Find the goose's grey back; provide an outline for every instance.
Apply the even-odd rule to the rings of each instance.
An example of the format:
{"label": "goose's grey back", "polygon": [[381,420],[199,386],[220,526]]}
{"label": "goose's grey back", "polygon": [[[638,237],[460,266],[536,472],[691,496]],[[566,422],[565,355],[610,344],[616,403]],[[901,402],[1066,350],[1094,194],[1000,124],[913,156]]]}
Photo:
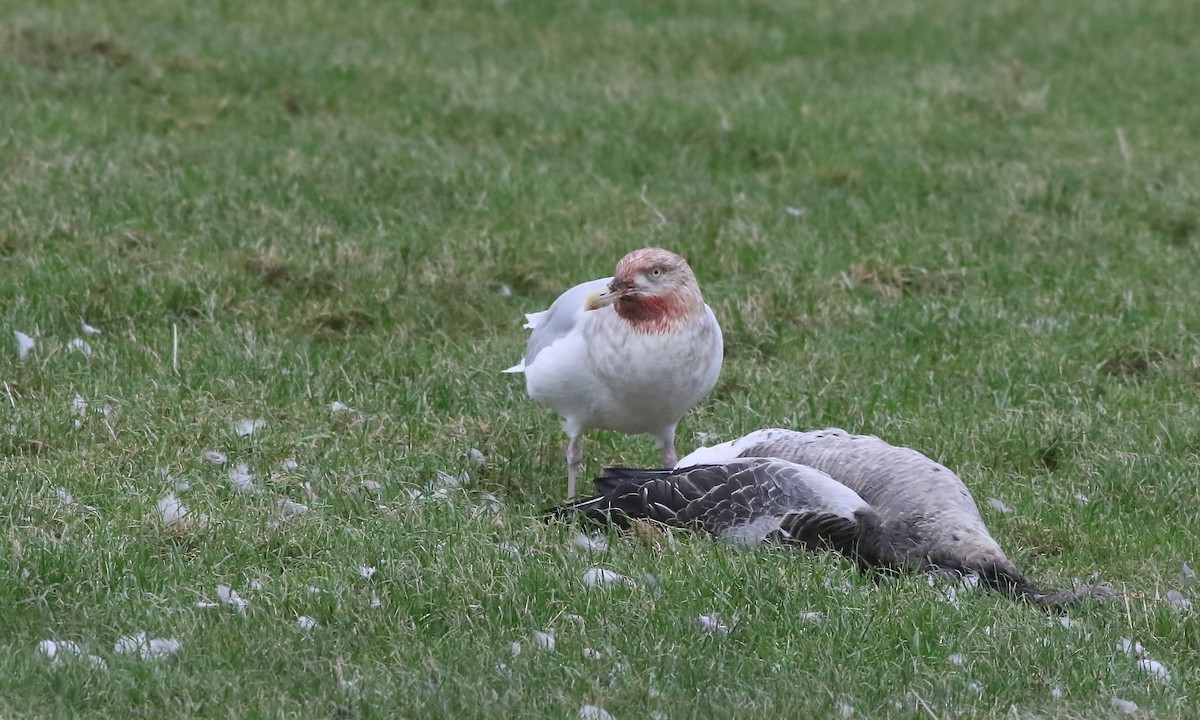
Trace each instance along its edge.
{"label": "goose's grey back", "polygon": [[781,429],[759,430],[736,441],[730,446],[742,457],[776,457],[820,470],[854,491],[876,510],[887,540],[899,561],[911,565],[931,562],[952,566],[965,557],[986,557],[1007,561],[1006,557],[983,523],[976,504],[962,480],[949,469],[912,449],[894,446],[874,436],[854,435],[839,429],[831,428],[819,431],[801,432]]}

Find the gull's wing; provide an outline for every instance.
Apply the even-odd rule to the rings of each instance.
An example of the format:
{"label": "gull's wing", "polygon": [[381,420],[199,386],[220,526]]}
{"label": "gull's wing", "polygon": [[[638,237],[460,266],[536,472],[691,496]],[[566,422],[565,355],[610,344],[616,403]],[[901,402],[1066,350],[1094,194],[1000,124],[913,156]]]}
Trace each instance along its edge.
{"label": "gull's wing", "polygon": [[[562,293],[546,311],[527,314],[525,327],[532,330],[523,360],[515,366],[508,368],[503,372],[522,372],[531,365],[539,354],[559,340],[573,332],[585,318],[587,298],[592,294],[606,289],[613,278],[609,277],[579,284]],[[606,311],[602,309],[595,312]]]}

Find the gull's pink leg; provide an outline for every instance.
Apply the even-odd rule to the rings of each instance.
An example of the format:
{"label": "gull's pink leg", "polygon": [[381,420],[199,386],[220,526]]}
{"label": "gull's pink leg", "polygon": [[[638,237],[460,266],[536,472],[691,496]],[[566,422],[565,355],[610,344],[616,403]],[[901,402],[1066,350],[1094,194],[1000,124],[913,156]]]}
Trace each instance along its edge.
{"label": "gull's pink leg", "polygon": [[582,450],[578,436],[571,436],[567,445],[566,456],[568,475],[567,501],[574,501],[576,494],[576,488],[578,471],[582,464],[583,458]]}
{"label": "gull's pink leg", "polygon": [[657,437],[659,446],[663,454],[663,467],[667,469],[673,468],[677,461],[677,456],[674,442],[675,426],[667,428]]}

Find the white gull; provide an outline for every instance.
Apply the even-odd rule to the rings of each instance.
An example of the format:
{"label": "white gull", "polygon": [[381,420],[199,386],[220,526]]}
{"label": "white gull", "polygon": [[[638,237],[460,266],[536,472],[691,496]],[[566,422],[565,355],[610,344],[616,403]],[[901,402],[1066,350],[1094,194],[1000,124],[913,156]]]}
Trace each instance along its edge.
{"label": "white gull", "polygon": [[583,459],[579,438],[586,429],[601,429],[654,436],[663,454],[663,466],[672,467],[676,461],[674,434],[680,418],[714,388],[723,362],[723,337],[714,313],[704,302],[695,276],[684,258],[661,248],[644,248],[628,253],[617,265],[614,277],[582,283],[564,292],[546,311],[528,314],[526,328],[533,329],[523,361],[504,372],[524,372],[529,396],[559,413],[569,440],[566,453],[568,473],[568,500],[575,496],[577,475]]}

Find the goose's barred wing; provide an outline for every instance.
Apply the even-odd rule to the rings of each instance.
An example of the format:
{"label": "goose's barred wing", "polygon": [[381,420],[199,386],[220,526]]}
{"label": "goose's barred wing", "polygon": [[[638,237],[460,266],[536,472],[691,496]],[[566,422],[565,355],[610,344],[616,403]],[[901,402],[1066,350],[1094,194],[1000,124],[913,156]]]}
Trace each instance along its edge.
{"label": "goose's barred wing", "polygon": [[878,525],[874,512],[859,496],[818,471],[774,458],[750,458],[717,465],[702,465],[676,470],[609,469],[596,480],[598,496],[554,509],[558,515],[579,511],[596,520],[626,526],[631,519],[643,518],[677,527],[700,530],[716,536],[752,545],[770,537],[816,550],[833,549],[863,558],[874,558]]}

